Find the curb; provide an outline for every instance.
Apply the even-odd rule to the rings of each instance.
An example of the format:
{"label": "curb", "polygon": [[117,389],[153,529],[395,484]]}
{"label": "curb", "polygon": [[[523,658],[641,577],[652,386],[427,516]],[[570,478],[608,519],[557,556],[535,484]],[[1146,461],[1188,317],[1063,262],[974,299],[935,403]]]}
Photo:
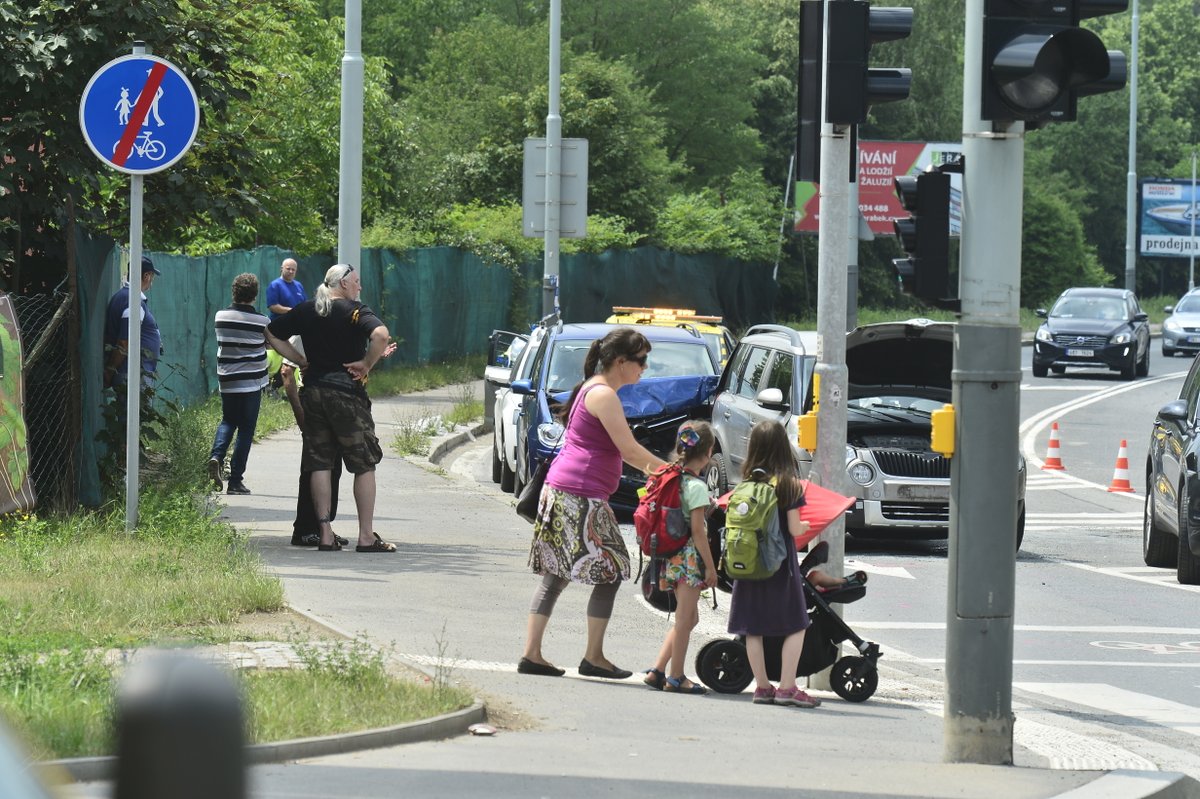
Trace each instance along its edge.
{"label": "curb", "polygon": [[1130,770],[1114,770],[1083,786],[1057,795],[1057,799],[1200,799],[1200,782],[1185,774],[1177,772],[1157,772]]}
{"label": "curb", "polygon": [[469,441],[473,442],[478,437],[490,431],[490,426],[485,422],[479,422],[466,429],[436,438],[431,446],[427,461],[438,466],[450,451]]}
{"label": "curb", "polygon": [[[486,710],[482,701],[476,700],[471,706],[462,710],[429,719],[365,731],[250,745],[244,748],[246,765],[288,761],[446,738],[465,733],[470,725],[484,721],[486,717]],[[115,775],[117,758],[113,755],[46,761],[40,765],[66,773],[73,781],[82,782],[111,779]]]}

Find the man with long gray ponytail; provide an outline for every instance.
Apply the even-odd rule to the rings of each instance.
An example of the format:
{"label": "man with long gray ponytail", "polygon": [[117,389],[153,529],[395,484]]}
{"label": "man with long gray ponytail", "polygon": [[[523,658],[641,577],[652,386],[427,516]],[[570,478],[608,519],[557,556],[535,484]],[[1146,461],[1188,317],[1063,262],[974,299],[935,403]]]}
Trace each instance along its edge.
{"label": "man with long gray ponytail", "polygon": [[[375,466],[382,459],[365,384],[370,371],[380,359],[390,353],[389,334],[379,317],[358,299],[361,292],[361,277],[351,264],[336,264],[328,269],[312,300],[307,300],[274,321],[267,328],[267,340],[284,357],[299,365],[305,381],[300,396],[304,413],[302,471],[311,472],[314,510],[320,533],[319,551],[334,551],[342,549],[330,523],[331,470],[339,458],[354,475],[354,493],[359,523],[357,552],[395,552],[395,545],[384,540],[372,529],[376,493]],[[289,337],[300,334],[304,349],[303,355],[288,342]]]}

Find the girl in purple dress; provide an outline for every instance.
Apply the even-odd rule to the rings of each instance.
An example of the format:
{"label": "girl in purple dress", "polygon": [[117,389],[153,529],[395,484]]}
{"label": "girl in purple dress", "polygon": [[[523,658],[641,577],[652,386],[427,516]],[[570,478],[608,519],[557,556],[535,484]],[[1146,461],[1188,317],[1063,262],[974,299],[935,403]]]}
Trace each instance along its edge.
{"label": "girl in purple dress", "polygon": [[[755,425],[751,432],[746,459],[743,464],[743,479],[775,483],[781,525],[788,553],[777,572],[767,580],[739,580],[734,582],[728,626],[729,633],[745,636],[745,645],[756,684],[753,703],[810,708],[818,706],[821,702],[800,689],[795,681],[806,630],[810,624],[794,538],[807,530],[808,524],[800,519],[799,508],[804,504],[803,485],[798,475],[785,428],[776,421],[763,421]],[[777,689],[768,679],[763,644],[763,636],[783,637],[780,681]]]}

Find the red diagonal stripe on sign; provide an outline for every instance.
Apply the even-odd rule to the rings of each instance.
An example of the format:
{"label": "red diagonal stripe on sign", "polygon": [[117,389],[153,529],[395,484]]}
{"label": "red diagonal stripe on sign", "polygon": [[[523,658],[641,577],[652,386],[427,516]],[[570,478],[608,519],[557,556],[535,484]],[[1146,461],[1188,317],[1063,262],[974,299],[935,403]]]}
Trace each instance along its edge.
{"label": "red diagonal stripe on sign", "polygon": [[141,127],[154,100],[155,95],[167,72],[167,66],[160,62],[154,62],[147,81],[141,92],[125,129],[120,139],[112,160],[118,166],[124,166],[127,159],[138,136]]}

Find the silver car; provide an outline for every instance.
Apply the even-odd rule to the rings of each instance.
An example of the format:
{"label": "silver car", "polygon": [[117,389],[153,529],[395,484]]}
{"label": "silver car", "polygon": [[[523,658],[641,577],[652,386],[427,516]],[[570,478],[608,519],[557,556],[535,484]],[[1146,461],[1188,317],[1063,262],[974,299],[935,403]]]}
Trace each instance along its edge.
{"label": "silver car", "polygon": [[[868,537],[947,538],[949,525],[950,461],[930,448],[931,413],[950,401],[954,324],[915,320],[861,326],[847,335],[846,360],[848,374],[846,463],[848,482],[856,501],[846,517],[846,531]],[[738,344],[722,376],[714,402],[713,423],[718,449],[707,476],[711,490],[722,492],[736,484],[753,424],[765,419],[778,421],[786,427],[802,474],[807,474],[812,454],[797,445],[797,417],[811,408],[812,376],[815,366],[815,341],[812,334],[772,325],[752,327]],[[1025,462],[1018,460],[1018,547],[1023,536],[1025,520]]]}
{"label": "silver car", "polygon": [[1190,291],[1183,296],[1176,305],[1164,307],[1165,311],[1171,314],[1162,325],[1161,338],[1162,356],[1171,358],[1177,351],[1191,354],[1200,352],[1200,287]]}

